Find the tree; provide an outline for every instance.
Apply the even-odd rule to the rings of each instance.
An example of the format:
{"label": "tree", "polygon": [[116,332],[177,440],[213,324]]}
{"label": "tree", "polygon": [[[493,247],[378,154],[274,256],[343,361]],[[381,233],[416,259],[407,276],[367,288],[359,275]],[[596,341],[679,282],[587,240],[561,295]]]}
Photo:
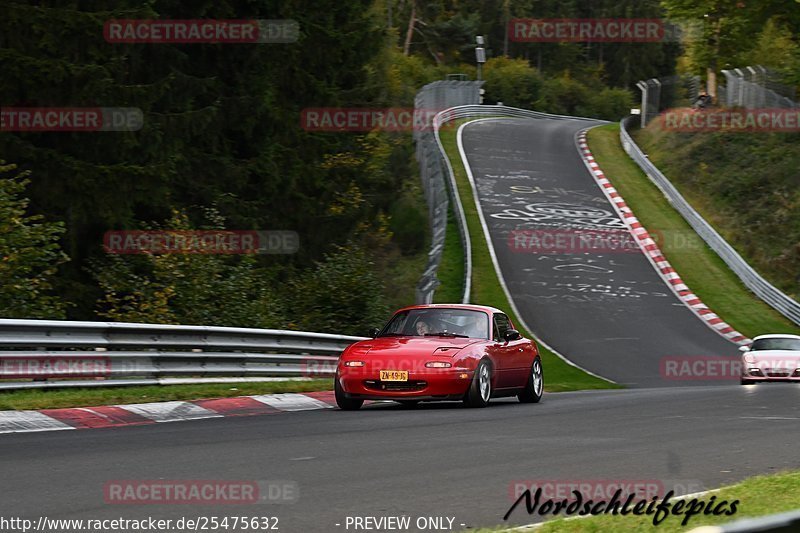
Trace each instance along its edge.
{"label": "tree", "polygon": [[383,295],[383,285],[372,262],[362,246],[351,243],[329,254],[310,271],[298,277],[291,283],[287,298],[291,316],[295,318],[289,326],[293,329],[356,335],[366,335],[369,328],[386,322],[388,312]]}
{"label": "tree", "polygon": [[[30,187],[31,206],[41,214],[67,223],[63,245],[74,260],[59,271],[62,293],[79,305],[71,310],[72,318],[91,319],[99,289],[84,267],[101,255],[102,234],[109,229],[137,228],[141,221],[167,221],[176,209],[195,218],[195,206],[216,205],[232,229],[284,229],[298,231],[303,243],[298,255],[281,260],[299,268],[311,264],[338,243],[345,243],[360,220],[347,226],[328,224],[327,209],[355,180],[366,196],[384,204],[361,212],[370,217],[393,200],[383,192],[384,182],[371,182],[367,174],[333,173],[322,164],[332,154],[357,151],[360,141],[351,133],[316,133],[303,130],[300,111],[310,107],[357,107],[378,105],[384,80],[370,77],[376,59],[387,43],[373,0],[299,0],[294,2],[234,0],[201,3],[191,7],[174,0],[95,2],[54,1],[43,4],[0,0],[0,56],[3,62],[0,99],[4,106],[47,107],[134,107],[143,110],[144,127],[138,132],[4,132],[0,137],[0,154],[35,172]],[[282,44],[123,44],[105,42],[103,22],[112,19],[294,19],[300,26],[299,42]],[[367,163],[354,171],[367,173]]]}
{"label": "tree", "polygon": [[[278,328],[284,325],[283,307],[279,297],[271,287],[276,284],[274,273],[260,266],[252,255],[238,256],[188,253],[156,254],[145,253],[140,255],[113,255],[92,261],[91,270],[103,293],[97,304],[98,314],[108,320],[151,323],[213,325],[237,327]],[[184,231],[193,229],[185,213],[176,213],[162,231]],[[209,223],[201,228],[207,230],[224,230],[224,221],[214,209],[206,211]]]}
{"label": "tree", "polygon": [[68,257],[61,251],[58,241],[64,231],[64,224],[60,222],[46,222],[42,215],[26,215],[30,200],[22,196],[29,182],[29,172],[22,172],[10,177],[3,177],[3,174],[14,172],[17,166],[0,160],[0,256],[0,281],[0,317],[9,318],[64,319],[67,303],[52,293],[52,284],[58,265],[68,261]]}
{"label": "tree", "polygon": [[759,35],[752,50],[745,55],[745,60],[748,65],[761,65],[769,68],[779,73],[786,82],[795,85],[800,85],[800,43],[794,41],[793,36],[789,28],[776,17],[772,17],[767,23]]}
{"label": "tree", "polygon": [[485,101],[493,103],[499,101],[511,106],[526,108],[532,108],[539,98],[542,85],[542,76],[523,59],[511,59],[502,57],[488,59],[484,69],[485,87]]}
{"label": "tree", "polygon": [[707,80],[707,90],[712,96],[716,96],[717,77],[720,70],[741,66],[742,58],[748,47],[742,44],[751,42],[751,36],[761,30],[771,13],[777,5],[775,0],[764,0],[757,2],[738,0],[661,0],[669,16],[699,28],[694,37],[687,43],[689,63],[696,74],[705,73]]}

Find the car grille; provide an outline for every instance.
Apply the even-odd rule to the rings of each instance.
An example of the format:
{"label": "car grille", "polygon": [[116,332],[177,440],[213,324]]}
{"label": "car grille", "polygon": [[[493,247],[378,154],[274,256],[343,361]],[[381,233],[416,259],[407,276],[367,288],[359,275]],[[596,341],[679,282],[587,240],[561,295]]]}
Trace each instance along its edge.
{"label": "car grille", "polygon": [[789,369],[766,369],[766,375],[769,377],[777,377],[775,378],[789,377],[792,373]]}
{"label": "car grille", "polygon": [[411,380],[403,382],[384,382],[377,380],[364,380],[363,383],[364,387],[371,390],[382,391],[415,391],[424,389],[427,385],[427,381],[415,380]]}

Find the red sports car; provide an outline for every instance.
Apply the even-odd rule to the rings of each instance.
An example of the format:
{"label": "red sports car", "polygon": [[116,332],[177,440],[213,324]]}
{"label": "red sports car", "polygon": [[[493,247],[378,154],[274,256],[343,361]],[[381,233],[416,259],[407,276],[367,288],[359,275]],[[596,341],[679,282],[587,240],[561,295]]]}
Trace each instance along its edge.
{"label": "red sports car", "polygon": [[491,397],[517,396],[521,402],[538,403],[543,395],[543,372],[537,345],[531,340],[522,338],[506,314],[495,308],[473,305],[450,304],[412,306],[398,310],[382,330],[374,330],[374,338],[350,345],[339,358],[334,386],[337,405],[344,410],[359,409],[365,400],[394,400],[409,406],[421,401],[461,400],[470,407],[486,407]]}

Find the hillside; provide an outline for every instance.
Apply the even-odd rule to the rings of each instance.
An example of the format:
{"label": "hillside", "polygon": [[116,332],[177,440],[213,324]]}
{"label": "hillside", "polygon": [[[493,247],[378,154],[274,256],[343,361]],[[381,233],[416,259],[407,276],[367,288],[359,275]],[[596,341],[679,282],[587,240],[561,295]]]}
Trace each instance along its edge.
{"label": "hillside", "polygon": [[795,299],[800,298],[800,133],[738,133],[724,132],[702,133],[679,133],[663,130],[660,118],[634,134],[636,141],[649,157],[704,217],[769,281]]}

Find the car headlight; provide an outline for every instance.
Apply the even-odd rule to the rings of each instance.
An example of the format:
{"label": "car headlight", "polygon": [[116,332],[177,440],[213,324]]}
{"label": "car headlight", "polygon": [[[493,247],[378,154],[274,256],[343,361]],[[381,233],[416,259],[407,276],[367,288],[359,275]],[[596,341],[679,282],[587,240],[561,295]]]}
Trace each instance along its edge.
{"label": "car headlight", "polygon": [[748,353],[744,355],[744,361],[747,363],[751,363],[751,364],[756,362],[755,357],[750,353]]}

